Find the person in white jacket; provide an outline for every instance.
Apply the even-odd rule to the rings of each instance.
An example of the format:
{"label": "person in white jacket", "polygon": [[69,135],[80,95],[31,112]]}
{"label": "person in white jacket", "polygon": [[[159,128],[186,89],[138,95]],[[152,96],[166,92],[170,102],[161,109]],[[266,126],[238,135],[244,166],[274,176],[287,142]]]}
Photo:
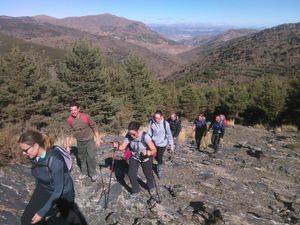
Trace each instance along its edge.
{"label": "person in white jacket", "polygon": [[162,111],[158,110],[157,110],[154,115],[152,119],[150,120],[148,132],[149,135],[152,139],[157,149],[157,154],[155,158],[157,161],[157,173],[159,178],[161,178],[162,174],[163,156],[164,152],[169,145],[172,153],[174,150],[174,143],[172,133],[170,129],[169,123],[164,119]]}

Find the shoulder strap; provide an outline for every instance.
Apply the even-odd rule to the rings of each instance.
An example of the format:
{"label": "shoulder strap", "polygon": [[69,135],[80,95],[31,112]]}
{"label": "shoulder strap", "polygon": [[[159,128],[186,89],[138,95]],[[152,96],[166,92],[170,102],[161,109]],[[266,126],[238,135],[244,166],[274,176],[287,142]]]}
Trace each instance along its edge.
{"label": "shoulder strap", "polygon": [[80,114],[80,118],[85,124],[90,125],[90,121],[89,116],[85,113],[80,113],[79,116]]}
{"label": "shoulder strap", "polygon": [[167,139],[167,134],[166,125],[166,121],[164,119],[163,123],[165,134],[165,139]]}
{"label": "shoulder strap", "polygon": [[141,138],[141,141],[144,146],[148,145],[147,144],[145,141],[145,138],[146,132],[143,131]]}
{"label": "shoulder strap", "polygon": [[69,116],[67,121],[70,127],[73,128],[74,117],[73,116]]}
{"label": "shoulder strap", "polygon": [[46,167],[47,167],[49,173],[50,181],[52,180],[52,173],[51,168],[53,160],[53,155],[51,151],[50,155],[51,154],[48,158],[46,163]]}
{"label": "shoulder strap", "polygon": [[154,123],[153,118],[151,118],[150,120],[150,124],[151,134],[152,132],[151,138],[154,136],[152,126]]}

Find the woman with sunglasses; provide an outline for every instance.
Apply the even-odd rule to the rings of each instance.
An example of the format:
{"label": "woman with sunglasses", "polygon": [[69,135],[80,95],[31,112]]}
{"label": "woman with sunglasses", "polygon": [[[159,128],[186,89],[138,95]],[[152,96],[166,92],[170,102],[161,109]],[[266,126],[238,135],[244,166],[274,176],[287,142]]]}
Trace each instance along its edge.
{"label": "woman with sunglasses", "polygon": [[123,143],[119,146],[115,142],[113,147],[118,147],[118,150],[124,151],[129,144],[132,155],[129,159],[129,170],[128,174],[132,187],[132,195],[138,194],[140,190],[140,186],[139,186],[137,173],[140,164],[146,177],[148,190],[152,194],[152,190],[154,187],[154,177],[152,169],[153,157],[156,153],[156,148],[149,135],[144,132],[139,130],[140,126],[140,122],[129,122],[128,128],[128,132],[125,138]]}
{"label": "woman with sunglasses", "polygon": [[[54,207],[55,203],[60,199],[63,199],[69,202],[71,207],[74,203],[75,194],[72,179],[61,155],[52,150],[51,146],[47,146],[45,143],[50,144],[49,139],[44,135],[36,131],[31,131],[29,130],[21,135],[18,142],[23,154],[29,158],[32,164],[31,172],[36,181],[36,187],[26,208],[21,218],[21,225],[38,224],[46,224],[45,218],[48,217],[54,216],[57,212]],[[50,162],[51,157],[51,164]]]}

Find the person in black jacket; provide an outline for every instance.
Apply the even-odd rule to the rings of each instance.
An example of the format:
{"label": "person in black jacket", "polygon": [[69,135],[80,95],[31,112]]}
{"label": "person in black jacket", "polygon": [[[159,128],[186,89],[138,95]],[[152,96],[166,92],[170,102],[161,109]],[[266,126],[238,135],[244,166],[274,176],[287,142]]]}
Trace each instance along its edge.
{"label": "person in black jacket", "polygon": [[18,142],[22,152],[29,158],[32,164],[31,172],[36,181],[36,187],[26,208],[21,218],[21,225],[38,224],[46,224],[45,219],[47,217],[53,217],[57,212],[54,206],[59,199],[63,199],[69,202],[71,207],[74,203],[75,194],[74,190],[73,181],[69,173],[69,171],[62,156],[56,152],[49,146],[45,146],[45,136],[38,132],[29,130],[21,135]]}
{"label": "person in black jacket", "polygon": [[174,144],[176,142],[177,144],[178,137],[182,128],[181,124],[181,120],[179,118],[177,114],[173,113],[174,114],[171,114],[170,118],[168,118],[167,122],[169,123],[171,132],[174,140]]}
{"label": "person in black jacket", "polygon": [[207,129],[206,120],[204,114],[200,114],[196,120],[195,118],[193,125],[193,129],[195,133],[195,139],[198,152],[199,150],[200,152],[200,146],[202,138],[206,135]]}
{"label": "person in black jacket", "polygon": [[215,121],[216,122],[210,124],[208,131],[209,132],[211,128],[213,131],[211,139],[212,145],[213,145],[214,153],[217,153],[219,149],[220,138],[222,138],[222,134],[223,136],[225,130],[225,126],[224,123],[221,122],[221,120],[220,116],[216,116]]}

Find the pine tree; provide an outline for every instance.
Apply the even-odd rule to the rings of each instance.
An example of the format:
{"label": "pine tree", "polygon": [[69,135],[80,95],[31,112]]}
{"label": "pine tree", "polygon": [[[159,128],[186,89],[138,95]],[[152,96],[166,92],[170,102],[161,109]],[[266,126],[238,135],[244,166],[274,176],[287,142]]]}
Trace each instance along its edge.
{"label": "pine tree", "polygon": [[220,97],[220,107],[221,109],[222,107],[223,111],[222,113],[226,113],[228,116],[232,116],[239,117],[239,114],[243,112],[249,103],[250,99],[250,97],[246,86],[244,85],[238,85],[240,86],[234,85],[228,85],[223,87],[219,89]]}
{"label": "pine tree", "polygon": [[1,59],[0,71],[1,89],[1,116],[3,121],[16,123],[21,121],[24,125],[33,115],[51,116],[51,110],[49,110],[49,102],[50,100],[46,94],[48,85],[50,81],[50,77],[47,68],[47,64],[37,55],[31,52],[26,54],[21,52],[18,48],[14,48]]}
{"label": "pine tree", "polygon": [[83,40],[75,44],[71,50],[66,56],[65,63],[61,66],[58,77],[63,82],[68,86],[70,99],[76,99],[83,110],[90,114],[96,122],[102,125],[109,125],[113,118],[116,112],[116,108],[113,103],[109,88],[108,78],[103,71],[103,59],[98,48],[93,48],[87,41]]}
{"label": "pine tree", "polygon": [[182,91],[180,95],[178,97],[178,107],[182,114],[187,118],[191,120],[191,119],[195,118],[198,113],[197,97],[191,85],[187,85]]}
{"label": "pine tree", "polygon": [[160,89],[158,81],[154,77],[147,69],[144,62],[138,57],[132,55],[125,63],[125,68],[127,72],[127,83],[126,87],[127,93],[127,97],[126,101],[130,103],[133,110],[133,115],[134,119],[141,121],[146,121],[153,112],[156,106],[159,101],[159,93]]}
{"label": "pine tree", "polygon": [[253,84],[252,89],[252,107],[257,109],[261,114],[259,120],[260,121],[267,124],[272,123],[276,120],[279,114],[283,111],[285,107],[286,91],[286,87],[285,83],[278,78],[274,76],[258,80]]}

